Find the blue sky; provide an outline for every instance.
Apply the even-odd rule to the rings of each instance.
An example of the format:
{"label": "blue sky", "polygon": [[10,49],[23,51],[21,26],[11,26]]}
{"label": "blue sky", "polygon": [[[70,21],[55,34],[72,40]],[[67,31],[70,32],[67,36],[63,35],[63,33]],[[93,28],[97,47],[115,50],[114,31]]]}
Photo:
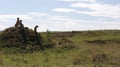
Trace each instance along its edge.
{"label": "blue sky", "polygon": [[0,0],[0,30],[2,30],[9,27],[14,26],[15,22],[16,22],[16,18],[18,17],[23,20],[23,23],[24,25],[33,29],[35,25],[39,25],[39,31],[45,31],[48,29],[51,31],[64,31],[81,30],[96,30],[113,29],[119,29],[120,31],[120,0]]}

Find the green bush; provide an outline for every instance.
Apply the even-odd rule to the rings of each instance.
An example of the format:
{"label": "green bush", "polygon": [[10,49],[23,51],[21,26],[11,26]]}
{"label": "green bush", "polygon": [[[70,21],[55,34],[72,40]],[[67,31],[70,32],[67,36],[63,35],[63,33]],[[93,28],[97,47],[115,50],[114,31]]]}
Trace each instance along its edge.
{"label": "green bush", "polygon": [[55,46],[55,43],[53,41],[51,37],[52,37],[52,33],[51,32],[47,30],[46,35],[43,39],[43,43],[44,49],[49,48],[51,48]]}

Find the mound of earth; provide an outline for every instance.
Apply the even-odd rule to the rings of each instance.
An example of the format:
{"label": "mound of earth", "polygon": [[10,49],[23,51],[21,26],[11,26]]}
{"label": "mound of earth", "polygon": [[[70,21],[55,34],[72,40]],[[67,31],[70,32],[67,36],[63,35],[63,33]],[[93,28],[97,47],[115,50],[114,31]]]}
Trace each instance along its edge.
{"label": "mound of earth", "polygon": [[[0,35],[1,46],[2,46],[6,47],[4,46],[11,47],[19,47],[23,45],[25,46],[26,43],[31,43],[29,42],[34,43],[36,42],[35,35],[34,31],[30,29],[27,27],[23,28],[25,29],[25,38],[24,38],[23,37],[19,29],[18,29],[14,27],[9,27],[11,28],[8,28],[1,32]],[[26,42],[24,42],[24,39],[25,39],[26,39]]]}
{"label": "mound of earth", "polygon": [[37,44],[39,44],[39,41],[43,39],[42,38],[41,39],[39,35],[41,35],[37,33],[37,27],[39,26],[35,26],[34,31],[33,30],[28,28],[29,27],[24,27],[24,24],[22,24],[22,20],[18,20],[20,19],[18,17],[15,25],[16,26],[8,28],[0,32],[0,47],[21,47],[29,45],[27,44],[31,45],[35,45],[37,40]]}

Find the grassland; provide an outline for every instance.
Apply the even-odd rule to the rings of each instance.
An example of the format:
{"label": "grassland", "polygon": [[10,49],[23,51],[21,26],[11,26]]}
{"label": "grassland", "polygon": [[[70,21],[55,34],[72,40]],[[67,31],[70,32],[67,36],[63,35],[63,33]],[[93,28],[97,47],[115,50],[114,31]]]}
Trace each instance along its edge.
{"label": "grassland", "polygon": [[[50,39],[54,42],[56,46],[51,48],[48,48],[43,51],[38,51],[30,53],[5,53],[2,49],[0,52],[0,67],[120,67],[120,30],[102,30],[100,31],[81,31],[63,32],[50,32],[51,34]],[[47,34],[45,33],[41,33],[43,37]]]}

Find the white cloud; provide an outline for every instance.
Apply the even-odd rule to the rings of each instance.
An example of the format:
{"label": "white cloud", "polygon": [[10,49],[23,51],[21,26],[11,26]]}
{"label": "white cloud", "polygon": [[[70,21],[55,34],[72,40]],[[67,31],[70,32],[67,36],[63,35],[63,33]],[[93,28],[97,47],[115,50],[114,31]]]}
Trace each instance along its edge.
{"label": "white cloud", "polygon": [[89,15],[92,16],[96,16],[107,17],[116,18],[120,18],[120,12],[119,14],[120,10],[120,5],[115,5],[103,4],[93,3],[95,4],[91,3],[93,4],[89,3],[76,3],[69,5],[74,8],[79,8],[77,9],[82,8],[86,8],[90,10],[91,11],[87,11],[79,10],[79,11],[75,9],[65,8],[57,8],[53,9],[53,11],[60,12],[72,12],[76,13]]}
{"label": "white cloud", "polygon": [[[17,17],[19,17],[21,20],[23,20],[23,22],[25,25],[29,25],[32,26],[32,24],[31,23],[33,23],[35,20],[39,19],[39,18],[42,19],[42,17],[44,17],[44,16],[48,16],[47,13],[40,13],[40,12],[30,12],[30,13],[26,13],[26,14],[2,14],[0,15],[0,25],[3,25],[3,26],[5,28],[5,27],[13,26],[15,24],[16,20]],[[30,21],[33,21],[33,22]],[[38,18],[36,19],[36,18]],[[24,21],[26,21],[24,22]],[[26,22],[27,21],[27,22]],[[3,28],[2,28],[3,29]]]}
{"label": "white cloud", "polygon": [[31,12],[27,14],[34,16],[40,16],[38,17],[42,16],[40,17],[47,16],[49,15],[47,13],[43,13],[35,12]]}
{"label": "white cloud", "polygon": [[116,5],[102,4],[93,3],[95,4],[80,3],[74,3],[76,4],[72,4],[71,7],[85,8],[87,8],[93,11],[77,11],[78,13],[91,15],[92,16],[98,16],[109,17],[116,18],[120,18],[120,12],[119,14],[120,10],[120,6]]}
{"label": "white cloud", "polygon": [[67,26],[71,25],[69,26],[73,26],[77,25],[76,22],[80,22],[84,23],[89,21],[84,20],[72,19],[65,16],[52,16],[48,19],[56,22],[63,22],[61,23],[65,25],[66,24]]}
{"label": "white cloud", "polygon": [[50,16],[49,20],[53,21],[59,24],[59,26],[63,26],[67,28],[72,28],[77,25],[76,22],[78,20],[71,19],[67,17],[53,17],[55,16],[51,17]]}
{"label": "white cloud", "polygon": [[[0,18],[4,20],[4,21],[0,21],[0,30],[4,30],[2,29],[7,28],[14,25],[16,21],[16,18],[20,16],[21,17],[19,18],[23,20],[23,24],[28,27],[30,28],[34,28],[35,25],[39,25],[38,31],[46,31],[48,29],[51,31],[64,31],[79,30],[86,30],[90,29],[88,30],[104,29],[120,29],[120,23],[115,21],[113,22],[102,20],[92,20],[94,21],[88,20],[74,19],[64,16],[58,16],[45,13],[33,12],[35,13],[20,14],[12,14],[14,15],[10,14],[9,15],[5,14],[6,15],[0,15]],[[10,21],[5,21],[7,20],[8,20]],[[42,18],[45,17],[47,18]]]}
{"label": "white cloud", "polygon": [[50,24],[51,27],[50,30],[55,30],[58,31],[56,30],[63,31],[73,30],[73,29],[77,24],[76,20],[69,18],[65,16],[53,16],[51,15],[48,19],[51,23],[52,21],[52,25]]}
{"label": "white cloud", "polygon": [[1,23],[3,21],[8,21],[14,18],[21,17],[19,18],[26,19],[31,19],[31,17],[29,15],[25,14],[6,14],[8,15],[4,14],[6,15],[0,15],[0,19]]}
{"label": "white cloud", "polygon": [[65,8],[56,8],[54,9],[53,10],[53,11],[60,12],[74,12],[76,10]]}
{"label": "white cloud", "polygon": [[24,20],[30,20],[35,16],[39,17],[50,16],[46,13],[34,12],[28,12],[30,13],[22,14],[4,14],[0,15],[0,21],[6,21],[19,17]]}
{"label": "white cloud", "polygon": [[90,3],[95,2],[97,1],[95,0],[60,0],[58,1],[69,2],[92,2]]}
{"label": "white cloud", "polygon": [[[46,31],[48,29],[53,30],[57,30],[55,31],[59,30],[63,31],[61,30],[65,31],[63,30],[69,30],[74,26],[75,26],[74,20],[73,22],[72,19],[70,19],[64,16],[60,16],[52,15],[46,13],[32,12],[33,13],[21,14],[10,14],[6,15],[8,14],[0,15],[0,30],[2,30],[8,27],[13,26],[14,26],[14,25],[16,22],[16,18],[19,17],[21,18],[19,19],[23,20],[23,23],[24,25],[29,27],[32,28],[36,25],[39,25],[41,27],[37,30],[42,31]],[[43,17],[45,17],[46,15],[46,18],[43,19]]]}
{"label": "white cloud", "polygon": [[101,20],[98,19],[94,20],[87,20],[73,19],[63,16],[60,16],[56,17],[58,16],[54,17],[55,16],[51,17],[50,16],[49,20],[54,22],[56,23],[52,25],[54,25],[54,29],[55,28],[62,31],[67,30],[97,30],[112,29],[120,29],[119,25],[120,25],[119,21],[115,21]]}

